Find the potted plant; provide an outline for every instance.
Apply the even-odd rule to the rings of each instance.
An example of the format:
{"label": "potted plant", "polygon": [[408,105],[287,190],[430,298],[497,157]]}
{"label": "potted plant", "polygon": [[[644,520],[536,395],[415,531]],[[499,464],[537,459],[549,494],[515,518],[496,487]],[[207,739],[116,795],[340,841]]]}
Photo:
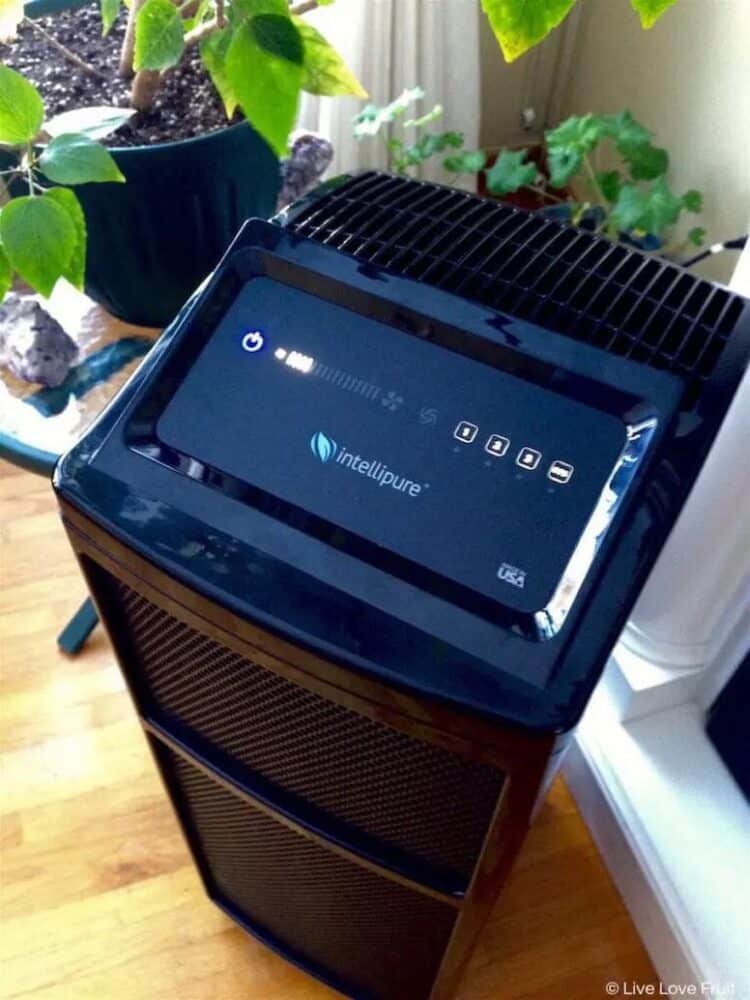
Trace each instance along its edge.
{"label": "potted plant", "polygon": [[[284,155],[301,90],[325,95],[364,94],[361,86],[322,35],[302,19],[305,13],[331,0],[241,0],[130,0],[126,19],[117,0],[99,0],[104,41],[91,5],[82,0],[32,0],[24,10],[23,0],[0,0],[0,42],[20,31],[20,42],[0,52],[2,59],[37,83],[55,119],[68,112],[61,124],[70,132],[86,132],[116,122],[110,134],[101,135],[127,185],[83,183],[76,192],[88,229],[86,284],[91,294],[121,318],[157,326],[168,321],[192,289],[212,267],[245,216],[271,214],[279,185],[278,157]],[[563,20],[577,0],[480,0],[508,61],[517,58]],[[676,0],[630,0],[647,28]],[[196,112],[218,107],[225,120],[202,122]]]}
{"label": "potted plant", "polygon": [[[18,40],[1,51],[5,65],[22,71],[38,88],[51,110],[51,123],[58,132],[84,132],[105,142],[124,185],[83,183],[75,192],[85,217],[88,240],[85,288],[114,314],[137,324],[164,325],[213,266],[246,216],[268,216],[274,211],[280,184],[279,157],[285,154],[301,91],[331,95],[350,93],[364,96],[364,91],[330,44],[300,16],[318,4],[307,0],[292,7],[284,0],[182,0],[133,0],[125,20],[117,0],[101,0],[101,28],[98,10],[91,5],[72,8],[62,0],[59,13],[45,20],[18,13]],[[55,0],[42,0],[31,7],[30,15],[49,13]],[[0,108],[13,98],[2,87],[8,76],[0,78]],[[9,32],[7,2],[2,4],[5,36]],[[31,144],[36,148],[50,136],[36,135]],[[13,138],[0,134],[0,144],[14,146]]]}
{"label": "potted plant", "polygon": [[[683,213],[700,213],[703,199],[696,189],[676,194],[667,179],[669,152],[653,144],[652,134],[627,111],[615,114],[572,116],[545,133],[541,157],[535,148],[502,149],[491,162],[483,150],[466,150],[460,132],[433,130],[443,111],[439,105],[419,116],[405,119],[406,109],[425,95],[419,87],[407,91],[385,107],[368,104],[355,120],[354,133],[358,139],[378,138],[385,144],[391,169],[398,173],[408,173],[427,160],[440,156],[448,181],[466,174],[480,176],[488,193],[512,201],[522,191],[539,210],[559,220],[678,259],[688,247],[702,246],[706,231],[698,226],[691,228],[684,240],[672,240],[673,230]],[[598,165],[605,146],[609,146],[610,165],[606,170]]]}

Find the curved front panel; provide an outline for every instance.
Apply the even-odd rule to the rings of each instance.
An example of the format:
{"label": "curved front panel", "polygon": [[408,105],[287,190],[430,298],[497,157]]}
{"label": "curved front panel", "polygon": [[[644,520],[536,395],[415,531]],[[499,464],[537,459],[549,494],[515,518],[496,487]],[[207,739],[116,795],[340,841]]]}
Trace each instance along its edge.
{"label": "curved front panel", "polygon": [[92,566],[100,598],[106,603],[120,651],[142,704],[143,715],[243,784],[295,817],[397,870],[412,872],[428,882],[460,894],[467,887],[505,780],[502,772],[414,738],[332,702],[238,654],[143,597],[127,585]]}
{"label": "curved front panel", "polygon": [[407,1000],[428,996],[457,917],[455,908],[381,876],[342,857],[294,831],[253,806],[165,747],[155,748],[176,805],[187,821],[188,838],[205,873],[207,888],[216,901],[280,951],[353,996]]}

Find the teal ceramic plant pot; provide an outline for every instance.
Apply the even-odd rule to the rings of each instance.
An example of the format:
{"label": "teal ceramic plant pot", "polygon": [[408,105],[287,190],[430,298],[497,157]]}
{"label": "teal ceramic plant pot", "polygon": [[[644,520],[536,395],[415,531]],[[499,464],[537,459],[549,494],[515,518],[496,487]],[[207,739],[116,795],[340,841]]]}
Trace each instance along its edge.
{"label": "teal ceramic plant pot", "polygon": [[[201,137],[150,146],[114,148],[111,152],[128,183],[122,184],[91,184],[75,188],[87,220],[88,238],[86,292],[115,316],[132,323],[153,326],[166,326],[199,283],[212,270],[244,220],[252,216],[267,218],[274,212],[280,185],[280,165],[274,153],[250,125],[244,122]],[[35,0],[24,8],[29,16],[45,16],[82,3],[59,0]]]}
{"label": "teal ceramic plant pot", "polygon": [[87,219],[88,237],[86,291],[117,317],[139,325],[164,326],[171,320],[194,289],[214,267],[244,220],[252,216],[266,218],[274,212],[280,183],[279,163],[270,148],[246,122],[198,138],[153,146],[112,149],[112,153],[127,181],[123,184],[91,184],[75,188]]}

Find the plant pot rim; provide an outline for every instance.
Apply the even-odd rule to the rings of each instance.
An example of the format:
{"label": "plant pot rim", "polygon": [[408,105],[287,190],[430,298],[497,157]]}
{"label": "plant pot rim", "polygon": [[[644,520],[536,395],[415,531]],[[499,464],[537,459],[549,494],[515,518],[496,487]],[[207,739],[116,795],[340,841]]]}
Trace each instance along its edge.
{"label": "plant pot rim", "polygon": [[[247,120],[228,124],[198,136],[167,140],[163,142],[148,144],[108,147],[110,152],[117,155],[118,161],[162,150],[168,151],[174,148],[201,143],[217,139],[227,133],[236,131],[245,127],[253,128]],[[30,0],[24,6],[25,17],[35,18],[51,16],[64,10],[75,9],[85,5],[91,0]]]}
{"label": "plant pot rim", "polygon": [[213,140],[217,140],[226,134],[245,128],[253,127],[245,120],[233,124],[229,124],[202,135],[144,145],[130,146],[117,146],[107,147],[112,154],[116,154],[117,161],[162,150],[168,151],[178,147],[191,146]]}

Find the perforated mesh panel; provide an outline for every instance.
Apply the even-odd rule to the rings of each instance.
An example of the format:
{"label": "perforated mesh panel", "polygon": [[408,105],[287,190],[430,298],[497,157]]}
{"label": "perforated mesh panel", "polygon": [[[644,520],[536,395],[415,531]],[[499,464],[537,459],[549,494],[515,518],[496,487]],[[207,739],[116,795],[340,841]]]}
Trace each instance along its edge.
{"label": "perforated mesh panel", "polygon": [[503,783],[503,775],[489,767],[412,738],[329,701],[248,660],[173,617],[120,582],[110,578],[109,589],[118,607],[134,658],[130,666],[143,681],[154,704],[154,717],[168,728],[173,718],[255,773],[385,844],[436,866],[458,873],[466,884],[473,869]]}
{"label": "perforated mesh panel", "polygon": [[554,331],[685,377],[693,397],[712,370],[742,311],[742,299],[671,264],[504,204],[428,183],[369,171],[334,189],[304,209],[288,225],[293,232],[345,251],[357,258],[538,323]]}
{"label": "perforated mesh panel", "polygon": [[270,818],[167,749],[158,750],[166,772],[176,784],[191,819],[199,851],[208,866],[218,900],[229,903],[259,929],[354,987],[357,995],[412,1000],[427,996],[452,929],[456,913],[451,907],[398,884],[333,853]]}

